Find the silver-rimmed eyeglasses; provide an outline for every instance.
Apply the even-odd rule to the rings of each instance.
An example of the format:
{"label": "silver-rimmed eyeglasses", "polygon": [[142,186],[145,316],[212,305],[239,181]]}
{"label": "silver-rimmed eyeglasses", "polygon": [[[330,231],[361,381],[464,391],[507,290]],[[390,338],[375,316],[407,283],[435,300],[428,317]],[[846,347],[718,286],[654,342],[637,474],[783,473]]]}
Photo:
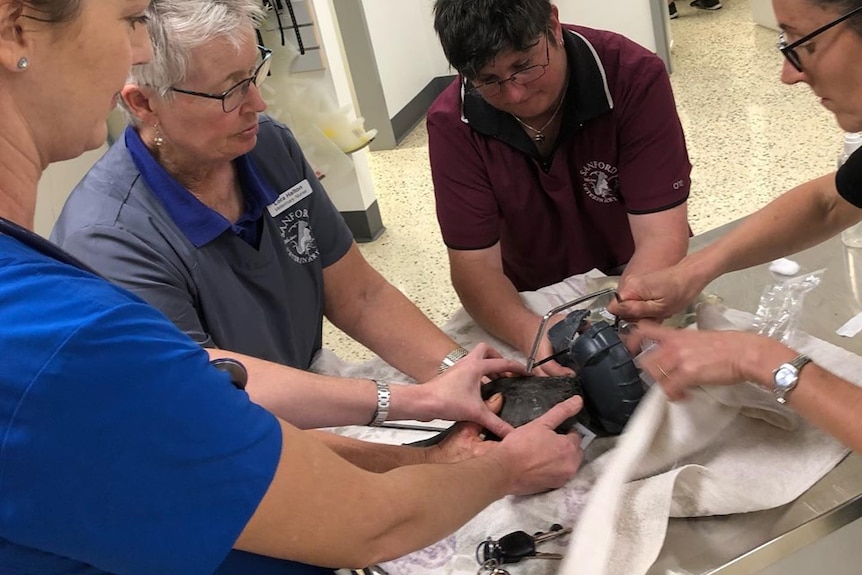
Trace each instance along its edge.
{"label": "silver-rimmed eyeglasses", "polygon": [[797,49],[810,41],[817,36],[843,22],[847,20],[858,13],[862,12],[862,5],[854,9],[797,40],[787,45],[785,33],[783,31],[779,36],[777,47],[790,64],[799,72],[803,72],[802,63]]}
{"label": "silver-rimmed eyeglasses", "polygon": [[506,79],[488,82],[472,86],[469,90],[470,93],[480,95],[487,98],[495,96],[500,93],[504,84],[511,82],[518,85],[525,85],[530,83],[545,75],[546,70],[550,63],[549,42],[547,35],[545,35],[546,45],[546,63],[529,66],[513,74]]}
{"label": "silver-rimmed eyeglasses", "polygon": [[252,83],[259,88],[263,84],[270,70],[272,51],[262,46],[257,46],[260,52],[262,59],[252,76],[242,80],[229,88],[220,94],[216,94],[194,91],[173,87],[169,88],[171,91],[198,97],[220,100],[222,104],[223,111],[227,113],[231,112],[237,108],[244,102]]}

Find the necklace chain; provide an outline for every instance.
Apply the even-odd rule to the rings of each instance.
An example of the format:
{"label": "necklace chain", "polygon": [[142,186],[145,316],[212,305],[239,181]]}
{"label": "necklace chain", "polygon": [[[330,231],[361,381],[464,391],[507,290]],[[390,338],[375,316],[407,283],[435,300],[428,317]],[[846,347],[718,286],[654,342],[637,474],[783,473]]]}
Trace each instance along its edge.
{"label": "necklace chain", "polygon": [[567,81],[563,92],[551,117],[538,129],[521,120],[517,115],[512,114],[513,118],[521,125],[534,133],[533,140],[536,142],[543,142],[546,138],[543,132],[554,120],[559,112],[565,99],[568,86],[568,82]]}

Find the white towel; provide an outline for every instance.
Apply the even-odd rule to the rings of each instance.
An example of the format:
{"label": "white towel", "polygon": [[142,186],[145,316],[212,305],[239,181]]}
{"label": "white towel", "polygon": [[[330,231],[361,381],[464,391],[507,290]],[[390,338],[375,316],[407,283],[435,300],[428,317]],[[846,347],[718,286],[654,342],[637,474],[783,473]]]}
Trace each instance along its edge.
{"label": "white towel", "polygon": [[[767,393],[745,382],[737,385],[700,388],[687,401],[670,404],[657,387],[651,390],[633,417],[591,493],[561,567],[560,574],[635,575],[646,573],[663,545],[668,517],[689,517],[741,513],[777,507],[794,500],[842,460],[849,451],[778,403]],[[859,383],[862,358],[815,338],[804,337],[802,349],[821,365]],[[699,326],[709,329],[744,328],[750,316],[731,310],[723,317],[715,307],[700,310],[709,317],[699,318]],[[729,325],[728,316],[736,321]]]}
{"label": "white towel", "polygon": [[[542,551],[565,551],[563,563],[535,560],[508,568],[512,573],[584,575],[644,575],[655,560],[664,541],[668,518],[740,513],[776,507],[792,501],[841,461],[849,451],[749,384],[695,390],[685,402],[670,403],[656,386],[646,395],[620,440],[596,440],[587,451],[587,462],[568,486],[550,493],[528,497],[510,497],[494,503],[453,535],[430,547],[383,565],[391,575],[476,574],[475,547],[488,536],[497,538],[518,528],[530,532],[545,530],[553,523],[576,527],[566,551],[565,541],[542,544]],[[521,294],[528,306],[539,314],[594,289],[596,274],[576,276],[539,291]],[[805,338],[801,348],[819,364],[859,384],[862,371],[861,357],[814,338]],[[322,373],[404,380],[404,376],[378,359],[361,364],[346,364],[327,351],[312,368]],[[509,357],[523,359],[523,355],[492,338],[474,324],[462,308],[443,329],[466,348],[485,340]],[[338,433],[389,443],[402,443],[426,437],[430,434],[363,427],[337,428]],[[702,319],[711,328],[729,328],[728,317],[737,326],[751,318],[749,314],[705,308]]]}

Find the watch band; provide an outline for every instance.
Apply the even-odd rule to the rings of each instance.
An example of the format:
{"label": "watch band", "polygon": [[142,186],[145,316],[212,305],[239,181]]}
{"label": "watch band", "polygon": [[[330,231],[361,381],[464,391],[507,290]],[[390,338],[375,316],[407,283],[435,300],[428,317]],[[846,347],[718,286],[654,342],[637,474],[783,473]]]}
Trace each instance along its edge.
{"label": "watch band", "polygon": [[[803,367],[813,360],[804,354],[799,354],[789,362],[780,365],[773,373],[774,382],[772,391],[779,403],[786,404],[790,393],[794,390],[797,385],[800,372]],[[779,382],[779,373],[789,371],[789,375],[791,379],[787,382]]]}
{"label": "watch band", "polygon": [[812,359],[804,354],[800,354],[788,363],[792,364],[796,368],[797,372],[801,371],[802,367],[812,361]]}
{"label": "watch band", "polygon": [[457,361],[468,355],[469,351],[462,347],[458,347],[444,357],[438,369],[438,374],[442,373],[451,367],[454,366]]}
{"label": "watch band", "polygon": [[388,382],[373,380],[377,388],[377,406],[373,416],[368,425],[371,426],[379,426],[387,420],[389,413],[391,398],[390,386]]}

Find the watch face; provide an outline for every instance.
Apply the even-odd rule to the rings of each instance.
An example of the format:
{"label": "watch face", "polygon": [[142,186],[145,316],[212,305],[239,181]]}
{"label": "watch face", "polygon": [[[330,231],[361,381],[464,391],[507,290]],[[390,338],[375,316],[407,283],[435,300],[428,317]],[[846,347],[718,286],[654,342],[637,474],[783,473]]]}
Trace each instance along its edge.
{"label": "watch face", "polygon": [[797,371],[791,367],[793,366],[782,366],[775,372],[774,379],[774,383],[777,388],[786,388],[793,385],[797,379]]}

